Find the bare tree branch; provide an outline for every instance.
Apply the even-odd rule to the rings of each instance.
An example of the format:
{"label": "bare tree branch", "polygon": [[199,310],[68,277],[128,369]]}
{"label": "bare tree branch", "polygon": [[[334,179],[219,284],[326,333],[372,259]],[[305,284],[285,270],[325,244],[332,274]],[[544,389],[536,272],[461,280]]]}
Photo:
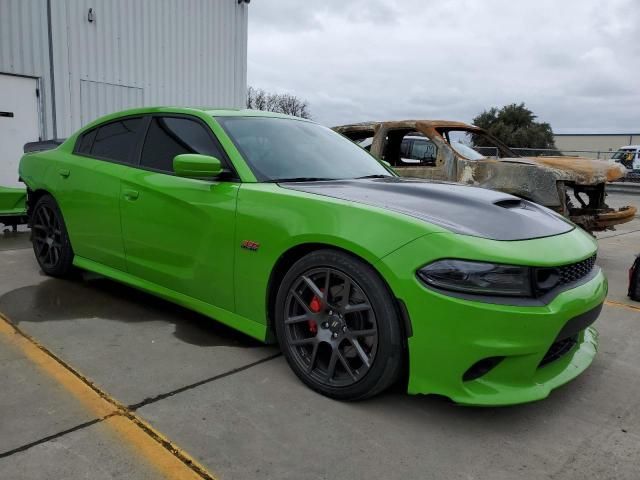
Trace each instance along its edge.
{"label": "bare tree branch", "polygon": [[269,111],[291,115],[307,119],[311,118],[308,102],[293,95],[289,94],[269,93],[262,89],[257,89],[249,85],[247,92],[247,108],[258,110]]}

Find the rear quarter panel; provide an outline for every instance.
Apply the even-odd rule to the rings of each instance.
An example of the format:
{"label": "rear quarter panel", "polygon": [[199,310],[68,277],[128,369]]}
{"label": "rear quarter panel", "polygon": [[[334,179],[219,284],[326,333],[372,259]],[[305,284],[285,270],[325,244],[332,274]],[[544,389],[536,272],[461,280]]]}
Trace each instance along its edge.
{"label": "rear quarter panel", "polygon": [[55,191],[59,181],[59,176],[55,173],[58,168],[60,163],[59,158],[63,153],[57,149],[26,154],[20,159],[19,170],[20,177],[30,190],[45,190],[55,195]]}

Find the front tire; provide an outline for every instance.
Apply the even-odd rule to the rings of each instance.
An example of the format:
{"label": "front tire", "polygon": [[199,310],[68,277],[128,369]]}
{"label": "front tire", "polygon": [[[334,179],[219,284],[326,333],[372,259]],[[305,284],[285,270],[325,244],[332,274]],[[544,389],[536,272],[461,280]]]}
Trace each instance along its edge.
{"label": "front tire", "polygon": [[325,396],[341,400],[361,400],[380,393],[398,379],[402,367],[403,345],[399,318],[394,299],[386,285],[374,269],[362,261],[344,252],[326,249],[310,253],[294,264],[284,277],[276,297],[275,322],[276,332],[281,349],[291,368],[306,385]]}
{"label": "front tire", "polygon": [[62,214],[55,200],[51,195],[46,194],[39,198],[34,207],[31,217],[31,226],[32,232],[31,236],[34,253],[39,264],[44,273],[51,276],[60,277],[66,276],[72,271],[73,253]]}

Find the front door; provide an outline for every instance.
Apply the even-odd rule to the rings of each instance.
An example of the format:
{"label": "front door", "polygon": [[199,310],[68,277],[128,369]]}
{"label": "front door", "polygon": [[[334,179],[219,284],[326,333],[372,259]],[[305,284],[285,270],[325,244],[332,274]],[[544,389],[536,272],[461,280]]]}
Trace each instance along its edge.
{"label": "front door", "polygon": [[24,186],[18,182],[18,165],[23,152],[23,147],[25,143],[39,140],[39,121],[37,87],[37,79],[0,74],[0,186]]}
{"label": "front door", "polygon": [[153,116],[145,140],[138,169],[134,169],[121,183],[121,208],[123,235],[129,273],[153,283],[231,311],[235,308],[233,293],[233,268],[236,200],[239,187],[238,182],[183,178],[173,175],[173,158],[178,154],[197,153],[215,156],[225,164],[225,155],[207,124],[194,117],[182,116]]}

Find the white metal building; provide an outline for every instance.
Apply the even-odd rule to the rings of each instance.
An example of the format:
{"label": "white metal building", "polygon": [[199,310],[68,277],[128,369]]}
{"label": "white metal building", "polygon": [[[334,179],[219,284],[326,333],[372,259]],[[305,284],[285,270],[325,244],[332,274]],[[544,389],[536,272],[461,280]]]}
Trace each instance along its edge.
{"label": "white metal building", "polygon": [[640,133],[584,133],[582,134],[554,134],[554,139],[556,147],[561,151],[571,154],[578,154],[582,156],[603,159],[609,159],[620,147],[640,143]]}
{"label": "white metal building", "polygon": [[248,2],[236,0],[0,0],[0,185],[17,185],[17,166],[24,143],[41,139],[64,138],[83,125],[104,114],[131,107],[153,105],[181,105],[239,107],[245,105],[246,91]]}

